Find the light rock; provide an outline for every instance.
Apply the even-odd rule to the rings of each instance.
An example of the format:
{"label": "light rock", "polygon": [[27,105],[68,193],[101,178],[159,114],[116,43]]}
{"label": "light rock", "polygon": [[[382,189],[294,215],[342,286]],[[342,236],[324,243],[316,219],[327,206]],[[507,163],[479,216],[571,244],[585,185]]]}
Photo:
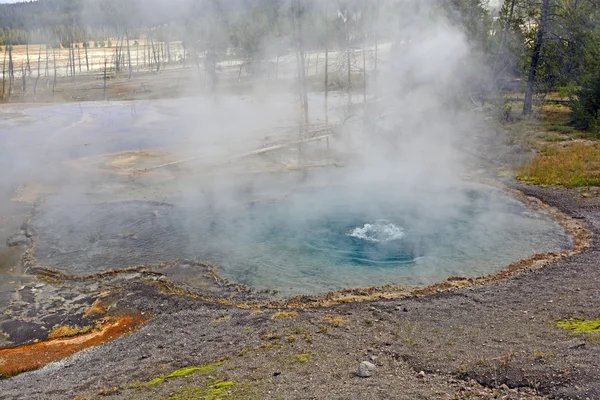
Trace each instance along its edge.
{"label": "light rock", "polygon": [[364,378],[371,377],[376,367],[375,365],[369,362],[365,361],[364,361],[359,364],[356,374],[359,377]]}

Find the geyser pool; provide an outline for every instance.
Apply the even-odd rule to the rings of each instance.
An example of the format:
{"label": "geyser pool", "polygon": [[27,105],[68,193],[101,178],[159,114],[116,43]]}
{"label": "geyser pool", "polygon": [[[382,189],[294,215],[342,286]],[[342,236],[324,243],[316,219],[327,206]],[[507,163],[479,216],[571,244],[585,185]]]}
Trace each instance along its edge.
{"label": "geyser pool", "polygon": [[66,205],[59,198],[47,199],[34,223],[41,239],[37,252],[40,264],[78,273],[89,273],[138,265],[153,265],[176,258],[195,259],[220,265],[221,275],[233,281],[261,289],[275,289],[286,295],[320,293],[348,287],[364,287],[387,284],[426,285],[457,275],[475,276],[492,273],[518,260],[534,254],[560,250],[571,247],[570,239],[558,224],[543,215],[533,212],[518,201],[493,188],[471,185],[438,193],[417,193],[383,185],[307,187],[272,200],[250,201],[246,199],[222,201],[212,196],[181,204],[142,202]]}

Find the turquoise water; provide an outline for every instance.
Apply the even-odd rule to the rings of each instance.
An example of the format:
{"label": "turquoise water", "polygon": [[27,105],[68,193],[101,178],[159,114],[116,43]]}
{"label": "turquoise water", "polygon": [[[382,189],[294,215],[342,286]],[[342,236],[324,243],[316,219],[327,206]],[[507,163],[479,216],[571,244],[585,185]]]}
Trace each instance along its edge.
{"label": "turquoise water", "polygon": [[139,202],[62,206],[48,201],[35,223],[40,235],[39,259],[47,265],[75,272],[88,273],[142,264],[149,265],[180,257],[211,262],[220,266],[220,273],[231,280],[257,288],[277,290],[286,295],[323,292],[349,287],[364,287],[388,284],[427,285],[457,275],[483,275],[492,273],[530,255],[570,248],[571,241],[557,224],[497,190],[482,186],[465,187],[442,192],[407,193],[384,185],[361,186],[361,190],[348,186],[335,186],[298,190],[275,200],[255,202],[198,199],[197,204],[168,204]]}

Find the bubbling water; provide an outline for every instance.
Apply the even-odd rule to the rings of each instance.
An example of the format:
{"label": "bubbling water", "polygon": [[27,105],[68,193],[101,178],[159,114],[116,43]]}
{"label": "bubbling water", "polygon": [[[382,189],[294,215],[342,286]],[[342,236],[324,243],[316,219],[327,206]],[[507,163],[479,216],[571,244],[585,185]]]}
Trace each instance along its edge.
{"label": "bubbling water", "polygon": [[348,236],[374,243],[383,243],[402,239],[405,235],[403,228],[399,227],[392,223],[386,220],[379,220],[373,224],[367,223],[362,227],[357,227],[347,234]]}

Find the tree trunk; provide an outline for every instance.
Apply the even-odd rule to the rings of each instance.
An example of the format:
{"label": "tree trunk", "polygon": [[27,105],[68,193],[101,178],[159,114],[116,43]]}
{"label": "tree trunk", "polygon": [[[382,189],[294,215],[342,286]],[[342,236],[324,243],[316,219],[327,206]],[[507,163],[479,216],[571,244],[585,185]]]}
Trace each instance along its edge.
{"label": "tree trunk", "polygon": [[37,73],[37,77],[39,78],[41,74],[41,44],[39,47],[38,58]]}
{"label": "tree trunk", "polygon": [[348,96],[348,105],[350,106],[352,103],[352,86],[351,65],[351,53],[352,51],[351,46],[350,35],[348,32],[347,37],[347,74]]}
{"label": "tree trunk", "polygon": [[46,57],[45,72],[45,77],[48,78],[49,76],[49,57],[48,46],[49,45],[45,44],[45,53]]}
{"label": "tree trunk", "polygon": [[76,69],[75,62],[75,53],[74,40],[72,31],[71,30],[70,37],[71,61],[71,65],[72,75],[74,78]]}
{"label": "tree trunk", "polygon": [[37,90],[38,82],[41,76],[41,71],[40,67],[41,61],[41,45],[39,48],[38,61],[37,76],[34,85],[33,93],[34,97],[34,101],[37,101]]}
{"label": "tree trunk", "polygon": [[125,30],[125,34],[127,45],[127,52],[129,68],[129,81],[133,80],[132,79],[132,71],[131,56],[129,40],[128,30]]}
{"label": "tree trunk", "polygon": [[[366,33],[364,33],[363,42],[363,50],[362,54],[363,62],[363,101],[366,105],[367,101],[367,76],[366,55]],[[366,108],[365,110],[365,117],[366,115]]]}
{"label": "tree trunk", "polygon": [[53,86],[52,91],[52,95],[53,101],[55,96],[55,91],[57,83],[57,74],[56,55],[56,51],[53,47],[53,57],[54,73]]}
{"label": "tree trunk", "polygon": [[500,45],[496,59],[492,70],[494,79],[501,69],[499,67],[500,61],[502,60],[507,40],[508,40],[509,29],[513,19],[515,6],[516,4],[516,0],[511,0],[510,8],[508,18],[505,24],[504,30]]}
{"label": "tree trunk", "polygon": [[26,66],[22,63],[21,69],[22,79],[22,87],[23,101],[25,101],[26,93]]}
{"label": "tree trunk", "polygon": [[117,46],[115,49],[115,76],[119,76],[118,75],[120,71],[120,58],[119,56],[118,43]]}
{"label": "tree trunk", "polygon": [[12,89],[14,81],[14,68],[12,54],[12,42],[10,36],[9,37],[8,43],[9,61],[9,93],[8,95],[9,99],[12,93]]}
{"label": "tree trunk", "polygon": [[376,75],[377,75],[378,69],[378,37],[376,32],[375,35],[375,47],[374,66],[374,70]]}
{"label": "tree trunk", "polygon": [[304,121],[305,127],[309,125],[308,97],[307,92],[308,91],[307,82],[306,71],[304,67],[305,65],[305,57],[303,45],[303,34],[302,17],[300,14],[300,0],[297,1],[298,11],[298,17],[297,21],[298,33],[298,42],[297,40],[300,63],[300,76],[302,92],[302,97],[304,116]]}
{"label": "tree trunk", "polygon": [[166,47],[168,63],[171,64],[172,60],[171,57],[170,42],[168,39],[166,43]]}
{"label": "tree trunk", "polygon": [[107,99],[107,61],[105,58],[104,69],[104,78],[103,89],[103,93],[104,101],[108,100]]}
{"label": "tree trunk", "polygon": [[79,71],[80,75],[82,71],[81,54],[80,51],[80,47],[78,43],[77,47],[78,63]]}
{"label": "tree trunk", "polygon": [[88,73],[90,70],[89,64],[88,49],[89,45],[89,41],[85,43],[84,44],[85,57],[86,63],[86,69]]}
{"label": "tree trunk", "polygon": [[6,72],[6,59],[7,53],[5,50],[4,55],[3,65],[2,74],[2,98],[4,99],[6,96],[6,84],[5,80]]}
{"label": "tree trunk", "polygon": [[29,32],[27,32],[26,43],[26,58],[27,56],[26,72],[27,72],[31,75],[30,59],[29,54]]}
{"label": "tree trunk", "polygon": [[542,13],[534,46],[529,72],[524,102],[523,114],[527,115],[532,113],[532,107],[534,88],[536,82],[537,72],[539,64],[541,51],[543,44],[544,36],[547,26],[550,4],[550,0],[543,0],[542,9]]}
{"label": "tree trunk", "polygon": [[70,65],[71,67],[71,49],[69,48],[68,60],[65,69],[65,75],[68,76],[71,70]]}
{"label": "tree trunk", "polygon": [[[327,126],[328,124],[328,77],[329,55],[329,48],[328,25],[328,1],[330,0],[325,0],[325,68],[324,72],[325,76],[324,81],[324,100],[325,122]],[[329,138],[327,138],[327,146],[329,149]]]}
{"label": "tree trunk", "polygon": [[156,63],[157,67],[157,72],[160,72],[160,54],[157,54],[156,48],[155,45],[153,38],[151,40],[152,48],[152,52],[154,56],[154,62]]}

